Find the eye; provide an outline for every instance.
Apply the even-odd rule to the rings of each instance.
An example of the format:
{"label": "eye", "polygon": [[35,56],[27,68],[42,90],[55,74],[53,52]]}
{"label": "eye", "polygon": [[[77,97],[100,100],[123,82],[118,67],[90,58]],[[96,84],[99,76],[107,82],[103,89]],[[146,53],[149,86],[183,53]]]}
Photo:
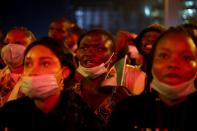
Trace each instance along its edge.
{"label": "eye", "polygon": [[159,59],[167,59],[168,58],[168,54],[163,52],[159,53],[156,55]]}
{"label": "eye", "polygon": [[88,48],[83,46],[78,49],[82,50],[87,50]]}
{"label": "eye", "polygon": [[57,32],[65,33],[66,31],[62,29],[57,29]]}
{"label": "eye", "polygon": [[28,68],[32,67],[33,63],[29,61],[25,61],[24,63],[24,67],[27,68]]}
{"label": "eye", "polygon": [[97,47],[97,49],[96,47],[97,51],[103,51],[107,50],[103,47]]}
{"label": "eye", "polygon": [[182,57],[184,61],[188,62],[192,60],[194,60],[194,58],[192,56],[188,55],[183,55]]}
{"label": "eye", "polygon": [[42,61],[41,64],[42,67],[48,68],[51,64],[49,61]]}

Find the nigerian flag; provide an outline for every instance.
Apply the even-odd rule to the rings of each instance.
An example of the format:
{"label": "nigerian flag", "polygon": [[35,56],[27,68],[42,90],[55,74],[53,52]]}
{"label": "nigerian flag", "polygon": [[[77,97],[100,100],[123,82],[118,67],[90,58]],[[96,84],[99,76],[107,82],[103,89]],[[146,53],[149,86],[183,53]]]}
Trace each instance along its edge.
{"label": "nigerian flag", "polygon": [[124,82],[125,71],[125,67],[127,58],[127,55],[124,56],[124,57],[117,61],[114,65],[116,69],[117,77],[117,85],[119,86],[123,86]]}

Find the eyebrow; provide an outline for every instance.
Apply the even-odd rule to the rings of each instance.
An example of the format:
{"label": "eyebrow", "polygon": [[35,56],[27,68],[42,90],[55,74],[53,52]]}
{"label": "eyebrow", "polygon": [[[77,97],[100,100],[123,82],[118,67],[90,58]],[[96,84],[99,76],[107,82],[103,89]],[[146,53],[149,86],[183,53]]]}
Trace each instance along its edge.
{"label": "eyebrow", "polygon": [[[40,57],[39,60],[43,60],[48,59],[52,60],[52,58],[47,56],[42,56],[44,57]],[[32,57],[26,57],[25,60],[32,60]]]}
{"label": "eyebrow", "polygon": [[93,45],[88,43],[84,43],[82,46],[82,47],[85,46],[98,47],[105,47],[103,44],[99,43],[97,43],[93,44]]}

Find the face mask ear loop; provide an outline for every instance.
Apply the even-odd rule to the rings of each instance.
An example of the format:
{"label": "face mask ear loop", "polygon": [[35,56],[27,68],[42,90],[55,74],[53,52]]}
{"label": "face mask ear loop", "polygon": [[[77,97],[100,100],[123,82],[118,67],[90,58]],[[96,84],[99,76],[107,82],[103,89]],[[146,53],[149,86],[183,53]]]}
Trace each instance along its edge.
{"label": "face mask ear loop", "polygon": [[113,52],[109,59],[104,63],[107,64],[108,64],[106,68],[108,69],[110,65],[110,62],[113,56],[114,56],[114,52]]}
{"label": "face mask ear loop", "polygon": [[[108,69],[110,65],[110,62],[113,56],[114,56],[114,52],[113,52],[109,59],[106,61],[106,64],[108,64],[106,68]],[[106,79],[113,67],[114,66],[112,66],[105,76],[105,80]]]}

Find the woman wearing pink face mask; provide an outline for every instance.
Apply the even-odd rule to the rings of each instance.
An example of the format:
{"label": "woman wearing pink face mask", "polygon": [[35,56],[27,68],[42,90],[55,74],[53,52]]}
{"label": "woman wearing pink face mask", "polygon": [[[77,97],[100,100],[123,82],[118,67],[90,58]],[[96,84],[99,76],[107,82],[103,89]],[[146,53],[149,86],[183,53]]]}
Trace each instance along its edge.
{"label": "woman wearing pink face mask", "polygon": [[35,36],[34,35],[31,31],[24,27],[15,27],[9,31],[6,35],[4,41],[6,45],[1,49],[1,57],[4,62],[6,65],[6,67],[0,71],[0,86],[1,84],[0,91],[0,97],[1,101],[0,105],[3,105],[9,99],[11,91],[19,80],[22,72],[23,72],[23,67],[22,65],[24,52],[27,45],[28,45],[35,40]]}
{"label": "woman wearing pink face mask", "polygon": [[63,48],[63,45],[52,38],[46,37],[47,38],[42,38],[30,44],[27,48],[24,54],[24,70],[22,78],[22,83],[20,89],[21,93],[24,93],[26,96],[17,99],[6,103],[0,110],[0,130],[6,129],[10,131],[40,131],[44,130],[49,131],[49,130],[56,131],[101,131],[101,127],[100,123],[97,118],[84,101],[82,101],[81,97],[75,93],[70,91],[63,91],[63,89],[67,87],[67,82],[74,77],[75,69],[73,63],[72,54]]}

